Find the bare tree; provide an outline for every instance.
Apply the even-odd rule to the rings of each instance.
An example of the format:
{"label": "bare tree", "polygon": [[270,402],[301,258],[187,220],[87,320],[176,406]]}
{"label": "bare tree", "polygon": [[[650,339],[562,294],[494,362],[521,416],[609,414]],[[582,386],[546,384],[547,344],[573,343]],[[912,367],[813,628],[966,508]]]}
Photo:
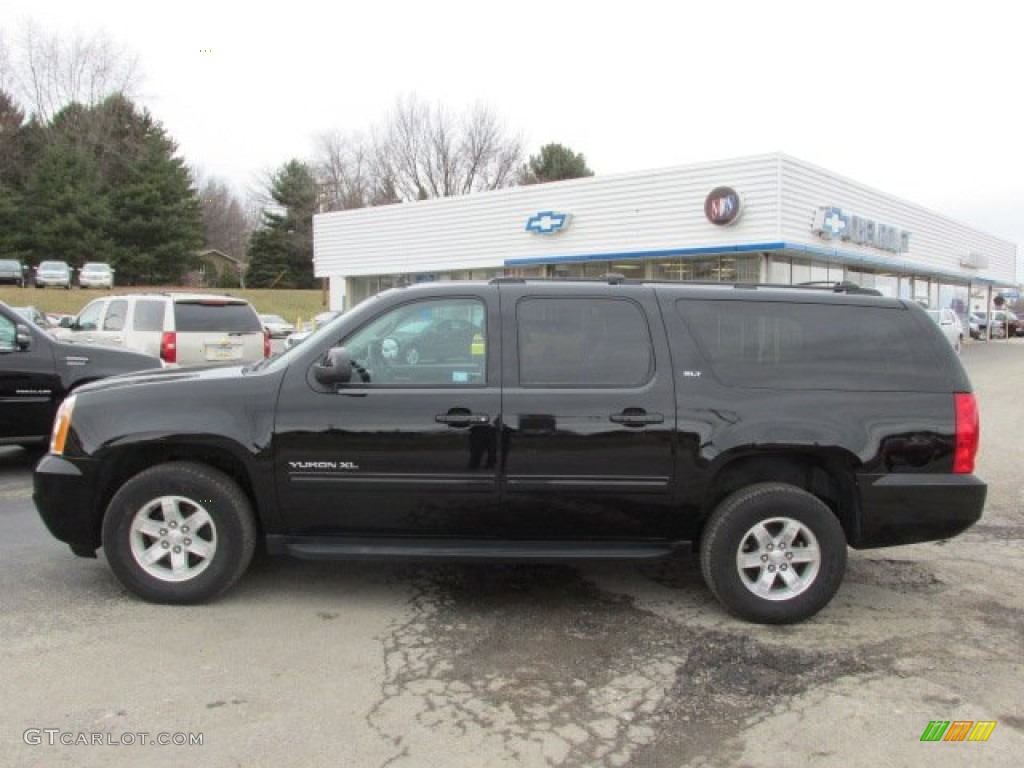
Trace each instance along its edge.
{"label": "bare tree", "polygon": [[359,208],[374,204],[376,184],[376,171],[373,148],[361,135],[346,136],[335,132],[320,135],[316,141],[316,157],[313,166],[320,192],[320,212]]}
{"label": "bare tree", "polygon": [[20,57],[14,66],[16,90],[23,102],[41,121],[47,122],[63,107],[73,102],[90,107],[117,93],[132,97],[141,79],[138,57],[101,32],[88,37],[78,34],[68,39],[61,38],[58,34],[46,35],[31,21],[24,28]]}
{"label": "bare tree", "polygon": [[0,91],[11,92],[13,81],[13,71],[10,50],[2,29],[0,29]]}
{"label": "bare tree", "polygon": [[244,261],[249,237],[255,226],[254,219],[247,212],[242,203],[226,183],[215,177],[205,177],[200,170],[192,169],[191,173],[199,192],[204,239],[206,247],[216,249],[240,261]]}
{"label": "bare tree", "polygon": [[515,172],[522,160],[522,139],[509,135],[495,113],[485,105],[477,104],[459,120],[441,105],[431,109],[412,95],[399,100],[383,128],[378,131],[375,149],[378,179],[387,179],[402,198],[408,200],[450,196],[513,185]]}

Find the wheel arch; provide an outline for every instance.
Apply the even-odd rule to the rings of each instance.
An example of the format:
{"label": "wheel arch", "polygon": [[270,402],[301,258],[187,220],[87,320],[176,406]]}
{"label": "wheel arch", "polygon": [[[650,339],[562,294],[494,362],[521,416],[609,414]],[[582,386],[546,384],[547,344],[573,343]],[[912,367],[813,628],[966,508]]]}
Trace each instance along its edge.
{"label": "wheel arch", "polygon": [[809,492],[828,506],[836,516],[848,541],[854,540],[859,512],[855,476],[856,459],[845,451],[834,449],[829,451],[813,453],[803,450],[759,452],[734,455],[726,460],[718,467],[707,486],[701,505],[699,530],[693,541],[699,542],[707,521],[721,502],[732,493],[748,485],[765,482],[785,483]]}
{"label": "wheel arch", "polygon": [[157,465],[182,461],[206,465],[222,472],[236,483],[245,495],[253,508],[258,539],[263,539],[264,531],[259,496],[254,485],[250,468],[246,461],[225,446],[199,442],[165,441],[120,446],[108,453],[102,463],[106,470],[99,480],[99,487],[96,497],[95,529],[97,542],[101,543],[101,533],[104,516],[113,496],[131,478],[143,471]]}

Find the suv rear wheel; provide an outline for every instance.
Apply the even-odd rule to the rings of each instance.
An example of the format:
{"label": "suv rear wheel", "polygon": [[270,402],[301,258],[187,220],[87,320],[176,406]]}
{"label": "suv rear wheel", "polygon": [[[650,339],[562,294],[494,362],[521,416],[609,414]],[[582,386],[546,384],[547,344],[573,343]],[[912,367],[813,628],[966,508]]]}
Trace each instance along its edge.
{"label": "suv rear wheel", "polygon": [[241,576],[252,558],[256,537],[254,518],[249,500],[234,481],[219,471],[204,465],[187,462],[175,462],[155,466],[136,475],[120,488],[109,504],[103,524],[103,546],[111,568],[122,584],[137,595],[153,602],[184,604],[202,602],[224,591]]}
{"label": "suv rear wheel", "polygon": [[701,565],[706,584],[731,614],[750,621],[769,624],[795,623],[814,615],[830,601],[841,583],[846,563],[846,540],[840,524],[830,509],[816,497],[797,487],[782,483],[760,483],[737,490],[720,503],[707,523],[700,547]]}

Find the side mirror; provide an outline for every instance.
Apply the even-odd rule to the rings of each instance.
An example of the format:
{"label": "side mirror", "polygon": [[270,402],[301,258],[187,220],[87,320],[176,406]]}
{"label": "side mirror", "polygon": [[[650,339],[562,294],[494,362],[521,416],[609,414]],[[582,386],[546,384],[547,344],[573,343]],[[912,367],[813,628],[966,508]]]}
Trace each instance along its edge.
{"label": "side mirror", "polygon": [[28,327],[22,324],[18,324],[16,328],[16,344],[18,349],[23,351],[28,349],[31,344],[31,334]]}
{"label": "side mirror", "polygon": [[72,329],[73,325],[74,318],[65,316],[65,317],[60,318],[59,327],[63,328]]}
{"label": "side mirror", "polygon": [[334,347],[329,349],[322,359],[314,365],[314,377],[319,384],[332,389],[336,387],[350,382],[352,375],[354,359],[351,353],[344,347]]}

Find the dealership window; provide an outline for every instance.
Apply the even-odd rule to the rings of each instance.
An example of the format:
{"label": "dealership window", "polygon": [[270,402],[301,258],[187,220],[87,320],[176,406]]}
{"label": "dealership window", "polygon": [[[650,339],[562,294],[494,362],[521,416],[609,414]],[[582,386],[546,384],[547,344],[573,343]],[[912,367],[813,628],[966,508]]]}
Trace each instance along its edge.
{"label": "dealership window", "polygon": [[767,266],[767,281],[772,284],[782,284],[787,285],[792,284],[792,276],[790,258],[787,256],[774,255],[769,258]]}
{"label": "dealership window", "polygon": [[675,259],[661,260],[652,262],[652,279],[661,280],[678,281],[682,279],[681,275],[683,271],[682,259],[676,258]]}

